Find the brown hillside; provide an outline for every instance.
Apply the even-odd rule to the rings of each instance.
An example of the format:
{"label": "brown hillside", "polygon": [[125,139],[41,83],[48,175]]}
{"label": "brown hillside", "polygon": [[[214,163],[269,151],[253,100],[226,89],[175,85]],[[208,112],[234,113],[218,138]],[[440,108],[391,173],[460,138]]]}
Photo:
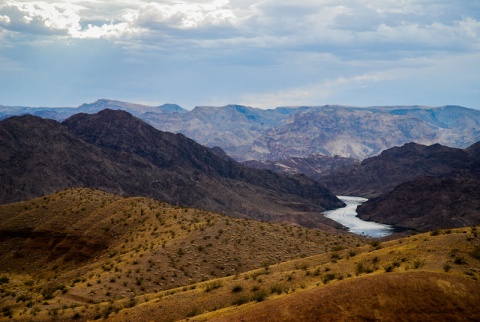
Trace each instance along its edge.
{"label": "brown hillside", "polygon": [[[289,260],[328,252],[337,247],[352,247],[366,243],[366,239],[349,234],[336,234],[284,224],[276,224],[243,219],[237,219],[201,210],[174,206],[151,199],[134,197],[127,198],[89,189],[71,189],[47,196],[13,204],[0,205],[0,277],[5,276],[11,281],[0,287],[0,307],[10,307],[19,314],[24,310],[29,317],[36,315],[37,310],[47,313],[65,306],[77,307],[89,303],[99,303],[98,309],[111,300],[122,303],[131,299],[140,302],[145,300],[144,296],[177,288],[186,288],[209,280],[230,276]],[[89,308],[87,316],[93,319],[94,313]]]}
{"label": "brown hillside", "polygon": [[[73,189],[28,201],[0,206],[0,320],[70,321],[75,320],[147,321],[204,320],[222,318],[228,313],[241,318],[258,317],[257,310],[281,313],[289,320],[298,317],[310,319],[318,306],[325,308],[327,314],[342,312],[345,319],[376,318],[389,320],[393,313],[406,312],[407,319],[428,319],[435,316],[431,308],[441,304],[441,314],[452,320],[477,319],[471,303],[479,303],[478,282],[480,275],[480,238],[476,227],[437,231],[384,242],[346,234],[335,234],[288,225],[236,219],[205,211],[174,206],[145,198],[126,198],[88,189]],[[328,299],[318,305],[323,293]],[[343,290],[348,290],[352,296],[345,295]]]}
{"label": "brown hillside", "polygon": [[434,272],[409,272],[375,275],[347,280],[321,288],[312,289],[298,294],[269,301],[223,314],[218,318],[210,319],[217,322],[230,321],[258,322],[279,321],[471,321],[480,319],[479,303],[480,297],[480,286],[478,282],[464,276]]}

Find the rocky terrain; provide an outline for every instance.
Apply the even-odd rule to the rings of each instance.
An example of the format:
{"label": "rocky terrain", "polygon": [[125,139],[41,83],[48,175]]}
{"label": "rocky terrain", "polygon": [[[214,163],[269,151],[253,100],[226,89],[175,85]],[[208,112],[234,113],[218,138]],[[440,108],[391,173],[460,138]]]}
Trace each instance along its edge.
{"label": "rocky terrain", "polygon": [[435,177],[461,171],[471,172],[469,168],[479,159],[479,154],[475,151],[478,143],[467,149],[452,148],[438,144],[428,146],[415,143],[409,143],[402,146],[393,148],[383,151],[380,155],[366,159],[356,165],[339,170],[332,174],[317,179],[336,194],[361,196],[369,198],[374,197],[391,190],[398,185],[420,177],[429,176]]}
{"label": "rocky terrain", "polygon": [[258,160],[276,161],[296,157],[305,157],[318,154],[363,159],[377,155],[383,150],[410,142],[428,145],[436,143],[457,148],[464,148],[480,140],[480,111],[457,106],[428,107],[414,106],[370,107],[325,106],[281,107],[267,110],[237,105],[229,105],[222,107],[200,106],[188,111],[174,104],[167,104],[155,107],[102,99],[93,103],[81,105],[77,108],[65,108],[61,109],[47,108],[0,107],[0,119],[10,116],[28,113],[61,121],[74,114],[82,112],[95,113],[105,108],[126,110],[160,130],[176,133],[181,133],[203,145],[210,147],[219,146],[230,156],[239,161]]}
{"label": "rocky terrain", "polygon": [[315,154],[305,157],[293,157],[276,161],[268,160],[259,161],[255,160],[245,161],[241,164],[254,168],[261,169],[266,169],[280,173],[291,174],[303,174],[315,180],[330,176],[341,169],[354,166],[360,163],[360,161],[356,159],[337,156],[332,157],[319,154]]}
{"label": "rocky terrain", "polygon": [[357,208],[358,216],[365,220],[379,222],[393,225],[397,228],[423,232],[443,228],[466,227],[480,224],[480,180],[471,178],[439,177],[424,177],[401,184],[391,191],[376,198],[371,199]]}
{"label": "rocky terrain", "polygon": [[325,182],[335,183],[329,186],[342,194],[355,193],[377,195],[358,207],[357,211],[361,219],[393,225],[398,228],[416,231],[428,231],[434,229],[457,227],[466,227],[480,224],[480,142],[466,149],[454,149],[439,145],[425,146],[411,143],[397,148],[386,150],[379,156],[365,160],[358,166],[342,173],[335,173],[336,182],[325,180]]}
{"label": "rocky terrain", "polygon": [[338,207],[344,204],[327,190],[313,180],[299,176],[295,177],[280,175],[269,171],[246,168],[234,161],[220,158],[209,149],[198,144],[182,135],[159,131],[124,111],[105,110],[96,114],[77,114],[61,123],[28,115],[6,119],[0,122],[0,181],[0,201],[4,203],[22,200],[55,192],[62,189],[74,187],[92,187],[123,195],[148,196],[179,205],[189,206],[226,213],[232,216],[255,218],[260,220],[293,222],[303,225],[325,229],[340,228],[338,224],[320,215],[321,211]]}

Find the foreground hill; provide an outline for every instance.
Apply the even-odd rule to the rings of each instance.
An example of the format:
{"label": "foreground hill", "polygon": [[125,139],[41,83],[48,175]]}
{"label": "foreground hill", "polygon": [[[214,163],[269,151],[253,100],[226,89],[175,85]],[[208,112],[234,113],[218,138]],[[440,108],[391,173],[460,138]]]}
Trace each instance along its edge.
{"label": "foreground hill", "polygon": [[457,106],[426,107],[418,106],[354,107],[331,105],[324,106],[282,107],[266,110],[238,105],[229,105],[221,107],[205,106],[197,107],[189,112],[174,104],[167,104],[157,107],[102,99],[95,102],[81,105],[77,108],[46,108],[0,107],[0,120],[8,116],[28,113],[61,121],[79,112],[94,113],[107,108],[126,110],[160,130],[183,134],[208,147],[220,146],[228,155],[239,161],[254,160],[280,160],[317,154],[363,159],[377,155],[383,150],[410,142],[428,145],[436,143],[453,147],[464,148],[480,140],[480,111]]}
{"label": "foreground hill", "polygon": [[[0,205],[0,291],[0,307],[6,317],[11,311],[16,319],[59,319],[70,320],[73,316],[92,319],[100,312],[99,317],[117,310],[104,304],[111,303],[127,308],[143,302],[149,298],[160,298],[159,294],[194,293],[185,291],[202,290],[206,287],[217,288],[215,283],[210,286],[207,281],[228,276],[233,277],[253,269],[265,269],[272,265],[289,260],[365,244],[367,239],[355,235],[323,232],[290,225],[269,223],[233,218],[201,210],[178,207],[151,199],[135,197],[126,198],[91,189],[69,189],[55,194],[13,204]],[[176,310],[176,305],[172,303],[168,310]]]}
{"label": "foreground hill", "polygon": [[210,321],[256,321],[260,322],[273,321],[442,321],[471,321],[480,319],[480,313],[477,309],[480,296],[479,283],[464,276],[435,272],[411,272],[366,276],[355,281],[347,280],[303,292],[295,296],[284,297],[224,313]]}
{"label": "foreground hill", "polygon": [[210,150],[183,136],[159,131],[124,111],[105,110],[96,114],[78,114],[66,120],[63,124],[31,116],[13,117],[0,122],[0,178],[2,182],[0,189],[0,203],[18,201],[72,187],[92,187],[124,195],[140,195],[153,197],[172,203],[221,212],[238,217],[248,217],[265,220],[294,222],[307,226],[329,229],[333,227],[340,228],[338,224],[322,216],[319,211],[340,207],[344,204],[319,184],[305,177],[286,177],[269,171],[246,168],[233,161],[220,158]]}
{"label": "foreground hill", "polygon": [[145,198],[127,198],[89,189],[72,189],[32,200],[0,206],[0,291],[1,319],[48,321],[94,320],[127,321],[173,321],[182,319],[232,321],[292,321],[305,320],[334,321],[379,319],[384,320],[420,320],[430,321],[479,320],[478,303],[480,299],[480,239],[476,227],[437,231],[395,240],[380,242],[345,233],[331,233],[287,225],[232,218],[200,210],[178,207]]}

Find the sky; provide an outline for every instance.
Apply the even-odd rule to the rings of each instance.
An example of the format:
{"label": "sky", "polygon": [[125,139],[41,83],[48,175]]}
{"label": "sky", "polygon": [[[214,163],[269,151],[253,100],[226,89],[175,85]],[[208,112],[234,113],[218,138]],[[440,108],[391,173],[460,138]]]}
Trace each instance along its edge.
{"label": "sky", "polygon": [[104,98],[151,105],[175,103],[187,109],[202,105],[222,106],[228,104],[239,104],[262,108],[286,106],[338,104],[356,106],[400,105],[421,105],[432,106],[457,105],[480,109],[480,0],[200,0],[194,1],[92,0],[44,1],[0,0],[0,105],[15,106],[72,107]]}

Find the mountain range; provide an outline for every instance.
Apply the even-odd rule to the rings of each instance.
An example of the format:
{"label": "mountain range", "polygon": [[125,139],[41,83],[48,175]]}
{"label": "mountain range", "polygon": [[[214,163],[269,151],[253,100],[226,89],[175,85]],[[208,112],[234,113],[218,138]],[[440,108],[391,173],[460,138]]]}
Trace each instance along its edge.
{"label": "mountain range", "polygon": [[0,122],[0,202],[5,203],[29,199],[72,187],[91,187],[122,195],[148,196],[178,205],[200,208],[225,213],[232,216],[254,218],[259,220],[292,222],[306,226],[327,229],[342,228],[339,224],[324,217],[320,212],[342,206],[343,202],[318,183],[304,176],[285,176],[270,171],[247,168],[230,159],[221,158],[209,149],[180,134],[174,134],[160,131],[125,111],[107,109],[95,114],[80,113],[69,118],[62,123],[29,115],[11,117]]}
{"label": "mountain range", "polygon": [[428,145],[438,143],[451,147],[464,148],[480,140],[480,111],[458,106],[424,107],[420,106],[354,107],[331,105],[322,106],[282,107],[266,110],[238,105],[229,105],[221,107],[200,106],[188,111],[174,104],[167,104],[155,107],[103,99],[93,103],[84,104],[76,108],[33,108],[0,106],[0,119],[11,115],[30,114],[62,121],[76,113],[96,113],[106,108],[126,110],[158,129],[174,133],[181,133],[208,147],[220,147],[230,156],[238,161],[257,160],[282,160],[294,157],[305,157],[318,154],[332,157],[336,155],[349,158],[362,159],[377,155],[383,150],[410,142],[414,142]]}

